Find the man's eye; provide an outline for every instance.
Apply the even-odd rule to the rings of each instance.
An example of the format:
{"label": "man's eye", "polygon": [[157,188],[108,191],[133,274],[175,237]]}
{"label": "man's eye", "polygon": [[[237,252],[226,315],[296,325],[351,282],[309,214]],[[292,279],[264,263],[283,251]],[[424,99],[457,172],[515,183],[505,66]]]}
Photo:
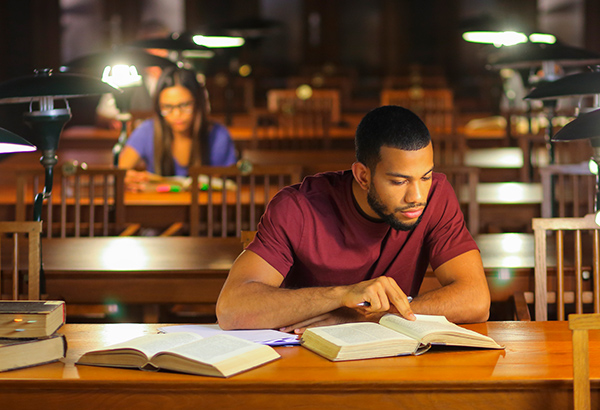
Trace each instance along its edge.
{"label": "man's eye", "polygon": [[406,180],[401,180],[403,181],[392,181],[390,182],[394,185],[402,185],[406,183]]}
{"label": "man's eye", "polygon": [[424,181],[428,181],[428,180],[432,179],[432,175],[429,175],[425,176],[422,178]]}

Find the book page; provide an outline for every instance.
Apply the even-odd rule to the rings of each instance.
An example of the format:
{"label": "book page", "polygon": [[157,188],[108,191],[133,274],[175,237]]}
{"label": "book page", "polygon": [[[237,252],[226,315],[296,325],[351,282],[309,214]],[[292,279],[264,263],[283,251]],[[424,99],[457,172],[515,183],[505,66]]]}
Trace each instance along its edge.
{"label": "book page", "polygon": [[404,339],[414,341],[413,339],[403,334],[400,334],[378,324],[369,322],[362,323],[352,323],[328,326],[311,328],[311,332],[328,340],[330,340],[337,345],[341,346],[345,346],[372,343],[387,340],[391,340]]}
{"label": "book page", "polygon": [[124,342],[109,346],[103,349],[102,348],[89,353],[100,353],[124,350],[137,350],[141,352],[149,358],[161,351],[202,339],[202,336],[192,333],[179,332],[181,333],[161,334],[152,334],[143,336]]}
{"label": "book page", "polygon": [[448,321],[444,316],[428,315],[416,315],[417,320],[410,321],[397,315],[387,314],[380,319],[380,323],[384,326],[412,337],[420,341],[428,335],[433,333],[446,334],[458,334],[470,339],[490,339],[486,336],[478,333],[461,327]]}
{"label": "book page", "polygon": [[160,354],[166,354],[164,353],[174,354],[200,362],[212,365],[256,349],[264,346],[242,339],[224,334],[220,334],[205,338],[182,345],[163,350]]}

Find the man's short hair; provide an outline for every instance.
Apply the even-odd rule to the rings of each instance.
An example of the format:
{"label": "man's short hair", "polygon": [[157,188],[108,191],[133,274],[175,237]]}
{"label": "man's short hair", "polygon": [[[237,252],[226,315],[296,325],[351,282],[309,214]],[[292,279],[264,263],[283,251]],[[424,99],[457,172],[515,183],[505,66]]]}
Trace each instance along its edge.
{"label": "man's short hair", "polygon": [[373,171],[380,160],[380,147],[385,146],[410,151],[424,149],[431,141],[429,131],[421,119],[411,111],[399,106],[389,105],[379,107],[367,113],[358,126],[355,137],[355,147],[357,160],[372,169]]}

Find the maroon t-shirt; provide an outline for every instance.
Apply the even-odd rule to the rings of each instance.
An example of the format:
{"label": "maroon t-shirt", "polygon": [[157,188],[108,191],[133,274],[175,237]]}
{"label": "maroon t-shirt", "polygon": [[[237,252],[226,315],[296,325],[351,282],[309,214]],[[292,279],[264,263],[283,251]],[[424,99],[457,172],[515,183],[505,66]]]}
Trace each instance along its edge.
{"label": "maroon t-shirt", "polygon": [[320,286],[348,285],[384,275],[393,277],[406,294],[417,295],[429,263],[435,269],[447,261],[470,250],[478,249],[465,224],[463,215],[453,189],[443,174],[434,173],[427,205],[418,226],[411,231],[395,231],[387,223],[374,221],[364,216],[357,208],[352,192],[352,171],[323,173],[305,178],[301,183],[282,189],[271,201],[259,224],[256,239],[246,248],[261,257],[284,276],[283,287],[294,288]]}

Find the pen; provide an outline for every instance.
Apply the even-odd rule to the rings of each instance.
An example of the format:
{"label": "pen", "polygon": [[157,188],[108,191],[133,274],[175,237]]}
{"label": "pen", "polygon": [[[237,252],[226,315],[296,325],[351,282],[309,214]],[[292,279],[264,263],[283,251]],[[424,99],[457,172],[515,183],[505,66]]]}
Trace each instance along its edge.
{"label": "pen", "polygon": [[[371,306],[369,302],[365,301],[364,302],[358,303],[358,305],[356,306],[367,307]],[[411,296],[407,296],[407,299],[410,304],[414,298]]]}

